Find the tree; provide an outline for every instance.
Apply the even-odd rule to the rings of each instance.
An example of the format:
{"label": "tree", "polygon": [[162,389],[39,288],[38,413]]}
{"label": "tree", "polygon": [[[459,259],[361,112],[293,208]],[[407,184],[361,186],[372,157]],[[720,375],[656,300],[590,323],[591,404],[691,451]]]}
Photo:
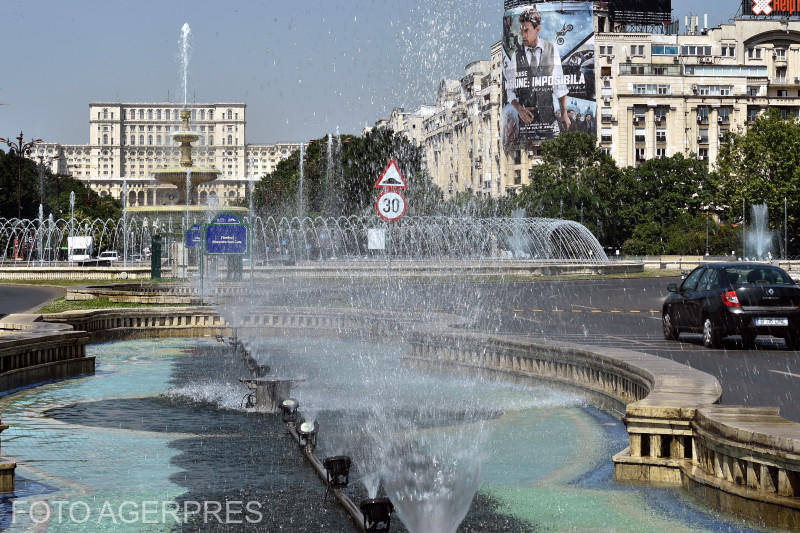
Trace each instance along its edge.
{"label": "tree", "polygon": [[[743,132],[730,133],[721,148],[718,160],[718,175],[717,186],[720,192],[719,196],[727,209],[728,219],[741,221],[741,209],[743,198],[749,205],[766,203],[770,213],[784,213],[784,197],[788,205],[787,215],[789,240],[788,249],[790,255],[800,254],[800,241],[797,236],[800,224],[800,121],[792,118],[784,119],[778,110],[771,110],[761,116]],[[773,224],[774,230],[779,224]]]}
{"label": "tree", "polygon": [[[429,214],[441,200],[441,191],[432,183],[422,165],[422,150],[402,135],[397,134],[386,128],[377,128],[360,137],[346,135],[329,140],[328,136],[310,141],[305,147],[303,161],[303,203],[305,215],[335,216],[370,213],[377,194],[374,184],[391,158],[396,160],[408,183],[409,214]],[[254,203],[262,215],[284,216],[296,214],[299,205],[300,177],[300,154],[298,149],[287,159],[279,163],[275,171],[263,178],[255,187]],[[327,157],[330,148],[331,158]]]}
{"label": "tree", "polygon": [[625,190],[616,186],[621,175],[612,158],[598,149],[595,137],[585,133],[565,133],[542,144],[542,163],[530,168],[530,183],[522,187],[515,201],[515,206],[524,209],[528,215],[552,218],[562,218],[580,222],[596,235],[600,241],[610,246],[620,246],[625,235],[618,218],[619,208],[625,204]]}
{"label": "tree", "polygon": [[[75,218],[122,218],[121,202],[110,197],[100,197],[96,192],[91,190],[82,182],[70,177],[53,175],[48,169],[43,169],[45,192],[43,199],[43,214],[46,218],[51,212],[55,218],[70,216],[69,193],[75,192]],[[17,216],[17,182],[19,174],[19,164],[22,164],[21,192],[22,218],[34,219],[38,218],[40,197],[39,184],[39,168],[35,162],[28,159],[20,159],[13,155],[0,151],[0,217],[12,218]]]}

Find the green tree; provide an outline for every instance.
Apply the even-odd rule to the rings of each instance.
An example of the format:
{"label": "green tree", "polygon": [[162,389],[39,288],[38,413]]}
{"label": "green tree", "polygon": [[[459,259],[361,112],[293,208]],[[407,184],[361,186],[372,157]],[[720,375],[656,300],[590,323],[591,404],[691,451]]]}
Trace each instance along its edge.
{"label": "green tree", "polygon": [[[748,205],[766,203],[773,216],[784,211],[784,198],[787,199],[788,232],[789,236],[788,253],[794,255],[800,253],[800,241],[797,234],[800,229],[800,121],[792,118],[784,119],[778,110],[771,110],[761,116],[743,132],[730,133],[721,148],[718,160],[718,184],[720,202],[726,207],[727,219],[741,221],[743,198]],[[774,230],[782,227],[782,223],[770,224]]]}
{"label": "green tree", "polygon": [[0,217],[13,218],[17,217],[17,189],[18,179],[21,174],[19,182],[21,194],[22,218],[38,218],[40,198],[39,183],[40,170],[43,174],[44,192],[41,198],[43,202],[43,215],[47,216],[52,213],[55,218],[70,216],[69,193],[75,192],[75,218],[120,218],[122,214],[120,201],[107,197],[102,197],[90,189],[82,182],[70,177],[53,175],[48,169],[42,169],[33,161],[0,151]]}
{"label": "green tree", "polygon": [[542,163],[530,168],[530,183],[522,187],[515,200],[516,207],[525,209],[527,215],[554,218],[562,218],[580,222],[595,234],[601,242],[609,246],[619,246],[626,235],[618,217],[618,211],[626,202],[625,190],[616,187],[621,174],[613,160],[598,148],[595,137],[584,133],[566,133],[542,144]]}
{"label": "green tree", "polygon": [[[310,141],[305,147],[303,162],[303,207],[306,215],[335,216],[370,213],[378,192],[373,186],[390,159],[394,159],[406,178],[409,188],[406,194],[409,205],[408,214],[431,214],[441,200],[441,191],[432,183],[422,165],[422,150],[403,136],[394,133],[385,127],[370,131],[362,137],[345,135],[329,141],[328,136]],[[298,194],[300,189],[300,155],[298,149],[287,159],[279,163],[275,171],[265,177],[255,186],[254,203],[262,215],[283,216],[296,214],[299,204]],[[332,158],[328,159],[328,146],[331,146]]]}

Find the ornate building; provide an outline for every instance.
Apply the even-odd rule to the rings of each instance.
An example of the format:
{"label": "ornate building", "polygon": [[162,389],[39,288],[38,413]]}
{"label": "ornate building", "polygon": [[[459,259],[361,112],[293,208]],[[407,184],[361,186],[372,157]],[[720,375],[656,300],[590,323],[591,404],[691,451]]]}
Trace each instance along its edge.
{"label": "ornate building", "polygon": [[[45,143],[37,145],[30,158],[49,165],[52,171],[69,175],[86,182],[102,196],[109,195],[120,198],[123,180],[127,181],[129,206],[169,205],[175,203],[175,188],[167,185],[158,185],[152,177],[153,169],[179,166],[179,146],[170,135],[181,128],[178,113],[183,106],[175,103],[115,103],[99,102],[89,104],[89,145],[73,145]],[[199,201],[203,205],[215,196],[221,206],[245,197],[250,177],[260,176],[272,172],[278,163],[299,148],[299,143],[282,143],[263,145],[246,143],[246,103],[214,103],[210,104],[190,104],[192,129],[200,133],[200,139],[194,144],[193,157],[198,166],[215,168],[221,171],[219,180],[198,186]]]}

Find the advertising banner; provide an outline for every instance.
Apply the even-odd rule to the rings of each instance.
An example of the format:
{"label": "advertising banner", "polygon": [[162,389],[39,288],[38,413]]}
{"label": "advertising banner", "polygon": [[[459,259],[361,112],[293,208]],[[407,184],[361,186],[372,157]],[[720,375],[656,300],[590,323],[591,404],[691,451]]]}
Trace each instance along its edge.
{"label": "advertising banner", "polygon": [[503,27],[503,95],[502,128],[503,143],[506,149],[517,149],[522,144],[553,138],[565,131],[580,131],[596,134],[596,116],[593,15],[592,2],[553,2],[544,3],[518,2],[504,12]]}

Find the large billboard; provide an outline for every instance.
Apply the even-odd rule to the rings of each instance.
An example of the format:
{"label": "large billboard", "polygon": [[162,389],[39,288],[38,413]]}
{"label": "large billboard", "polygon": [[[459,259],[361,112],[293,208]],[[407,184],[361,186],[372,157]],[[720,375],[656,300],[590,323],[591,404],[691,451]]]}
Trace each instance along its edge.
{"label": "large billboard", "polygon": [[516,148],[525,143],[554,138],[562,131],[582,131],[595,134],[597,117],[595,96],[593,11],[591,2],[515,2],[504,11],[503,28],[503,86],[502,135],[505,148]]}
{"label": "large billboard", "polygon": [[748,16],[785,17],[791,17],[800,16],[800,0],[742,0],[742,16]]}

